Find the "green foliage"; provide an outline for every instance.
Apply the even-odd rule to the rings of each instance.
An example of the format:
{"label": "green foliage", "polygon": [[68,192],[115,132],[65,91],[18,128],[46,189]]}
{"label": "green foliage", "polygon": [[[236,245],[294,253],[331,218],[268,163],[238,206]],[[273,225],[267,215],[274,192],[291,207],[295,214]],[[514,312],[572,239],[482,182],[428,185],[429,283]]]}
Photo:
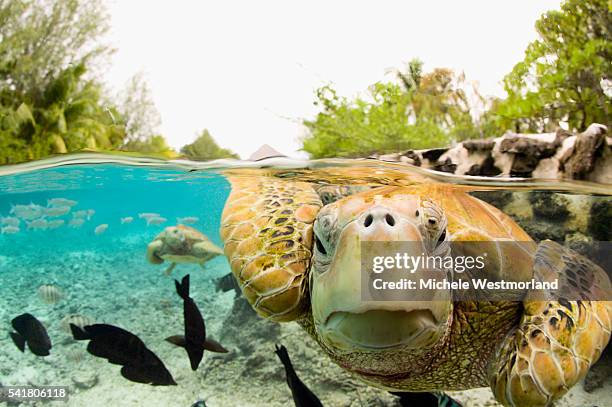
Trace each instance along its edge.
{"label": "green foliage", "polygon": [[146,155],[161,156],[167,158],[174,158],[177,154],[172,148],[168,146],[164,137],[160,135],[153,135],[140,139],[130,140],[121,147],[121,151],[137,152]]}
{"label": "green foliage", "polygon": [[85,149],[96,150],[130,150],[148,154],[170,157],[175,155],[163,138],[155,133],[160,118],[152,103],[149,90],[141,76],[136,76],[127,87],[125,101],[119,108],[105,98],[102,84],[94,78],[98,62],[112,51],[99,41],[108,29],[108,17],[101,1],[68,0],[55,1],[47,0],[28,1],[20,0],[0,0],[0,164],[14,163],[41,158],[56,153],[63,153]]}
{"label": "green foliage", "polygon": [[400,85],[392,83],[377,83],[371,86],[365,98],[359,97],[352,100],[339,96],[331,86],[326,86],[317,90],[317,99],[315,104],[322,107],[322,111],[312,120],[303,121],[310,133],[303,141],[303,150],[307,152],[314,158],[338,156],[347,157],[361,156],[376,153],[443,146],[454,140],[460,140],[479,136],[479,131],[472,118],[467,98],[463,89],[464,79],[462,75],[458,76],[448,69],[437,69],[427,74],[422,74],[422,63],[416,59],[408,63],[407,72],[397,72]]}
{"label": "green foliage", "polygon": [[101,87],[96,82],[82,79],[86,71],[83,64],[66,68],[41,92],[36,88],[22,100],[17,99],[7,88],[0,91],[0,117],[0,163],[12,163],[39,158],[55,153],[64,153],[84,149],[111,149],[120,145],[125,135],[123,123],[114,121],[115,116],[120,119],[120,115],[112,108],[104,108]]}
{"label": "green foliage", "polygon": [[594,122],[610,125],[611,101],[602,84],[612,79],[612,18],[607,0],[567,0],[562,4],[561,9],[545,13],[536,23],[539,39],[531,43],[526,50],[524,60],[515,65],[513,69],[504,79],[504,85],[509,97],[499,104],[493,112],[492,117],[498,127],[512,128],[516,131],[543,131],[555,129],[561,121],[568,122],[570,128],[581,131]]}
{"label": "green foliage", "polygon": [[234,158],[239,159],[238,155],[228,149],[222,148],[217,144],[210,134],[208,130],[205,129],[196,139],[193,143],[183,146],[180,151],[188,158],[192,160],[197,160],[201,161],[218,159],[223,158]]}
{"label": "green foliage", "polygon": [[560,122],[567,122],[572,130],[583,130],[594,121],[612,126],[610,89],[612,77],[612,16],[606,0],[566,0],[559,11],[548,11],[535,24],[540,38],[528,46],[524,57],[503,80],[508,95],[507,99],[483,98],[474,87],[475,102],[481,106],[476,110],[465,92],[464,77],[440,67],[424,75],[421,62],[417,60],[410,61],[405,72],[397,72],[400,86],[390,83],[372,85],[367,98],[348,99],[339,97],[330,86],[318,90],[316,104],[323,108],[315,119],[303,121],[310,133],[303,141],[303,149],[314,158],[336,156],[362,156],[374,152],[399,151],[403,149],[433,147],[470,138],[497,136],[511,129],[518,132],[542,132],[556,129]]}
{"label": "green foliage", "polygon": [[75,0],[66,0],[57,2],[43,1],[0,0],[0,106],[0,163],[12,163],[39,158],[55,153],[62,153],[88,148],[113,148],[121,144],[125,133],[121,117],[114,108],[106,106],[101,85],[93,79],[87,77],[88,70],[93,69],[97,58],[108,52],[107,48],[99,44],[98,38],[106,32],[106,16],[99,2],[86,2]]}

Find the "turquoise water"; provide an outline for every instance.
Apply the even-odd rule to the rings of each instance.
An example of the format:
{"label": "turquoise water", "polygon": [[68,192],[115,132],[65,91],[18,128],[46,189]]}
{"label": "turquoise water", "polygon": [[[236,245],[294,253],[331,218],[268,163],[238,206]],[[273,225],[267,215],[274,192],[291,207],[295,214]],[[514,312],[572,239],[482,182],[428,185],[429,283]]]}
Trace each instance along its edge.
{"label": "turquoise water", "polygon": [[[177,217],[194,216],[200,218],[193,226],[199,229],[217,244],[222,244],[219,234],[219,219],[230,189],[229,183],[220,175],[212,173],[203,174],[178,171],[110,165],[76,166],[49,169],[0,178],[0,216],[9,217],[12,205],[27,205],[31,203],[46,206],[49,199],[64,198],[78,202],[67,215],[54,218],[65,220],[65,225],[55,230],[28,230],[22,221],[20,233],[1,236],[3,255],[23,255],[25,247],[54,251],[68,251],[90,249],[101,251],[116,251],[117,239],[134,236],[150,240],[166,226],[176,222]],[[67,225],[75,211],[93,209],[96,213],[79,228],[72,228]],[[164,225],[146,227],[146,220],[138,218],[138,214],[147,212],[157,213],[168,220]],[[108,223],[108,229],[99,236],[94,233],[95,226]],[[135,219],[129,224],[121,224],[121,219],[130,216]]]}
{"label": "turquoise water", "polygon": [[[11,319],[24,312],[32,313],[46,326],[53,345],[50,356],[43,359],[28,353],[20,354],[7,335],[0,335],[0,380],[1,384],[59,385],[68,386],[72,394],[69,403],[73,405],[123,403],[132,395],[149,405],[189,405],[208,394],[199,394],[199,384],[189,391],[181,390],[178,404],[169,403],[175,398],[164,389],[153,388],[153,392],[168,395],[165,402],[146,402],[151,387],[129,382],[119,375],[119,368],[87,354],[83,343],[75,343],[62,327],[62,319],[71,314],[85,315],[94,321],[120,326],[138,335],[158,354],[179,362],[175,375],[184,367],[189,375],[187,356],[163,341],[165,337],[182,333],[182,305],[175,293],[172,279],[162,274],[168,264],[154,265],[147,262],[145,256],[147,244],[167,226],[176,224],[176,217],[199,217],[193,225],[217,245],[222,246],[219,234],[220,216],[230,188],[224,177],[214,173],[190,173],[186,171],[113,165],[75,165],[41,170],[0,177],[0,217],[9,217],[12,206],[34,204],[46,207],[49,199],[62,198],[77,202],[66,215],[48,219],[63,219],[66,223],[56,229],[28,229],[27,221],[21,220],[17,234],[0,234],[0,317],[3,332],[8,331]],[[183,264],[174,269],[173,277],[192,276],[192,295],[203,309],[209,330],[215,332],[231,306],[231,297],[215,292],[213,280],[228,273],[229,268],[224,256],[208,262],[204,271],[199,265]],[[63,298],[55,304],[46,304],[38,294],[38,287],[50,283],[62,290]],[[74,212],[92,209],[96,212],[79,227],[68,226]],[[155,212],[167,219],[162,225],[149,225],[137,215],[144,212]],[[76,387],[79,378],[95,377],[95,386],[86,390]],[[95,228],[103,224],[109,225],[103,233],[95,234]],[[121,224],[121,218],[133,217],[133,222]]]}
{"label": "turquoise water", "polygon": [[[63,219],[65,223],[55,229],[30,230],[22,219],[17,233],[0,233],[0,381],[1,385],[59,385],[68,387],[70,395],[67,405],[107,406],[111,405],[190,406],[198,400],[206,400],[208,406],[284,406],[292,403],[282,367],[273,352],[274,344],[282,342],[286,345],[302,378],[328,406],[394,406],[398,401],[386,392],[365,385],[332,363],[296,324],[274,324],[260,319],[249,312],[232,291],[224,292],[216,290],[217,280],[230,271],[227,260],[221,255],[204,265],[179,264],[170,278],[163,274],[167,264],[157,265],[148,263],[145,256],[147,244],[166,227],[177,224],[177,218],[198,217],[193,226],[219,246],[223,245],[219,233],[220,218],[231,188],[221,169],[195,171],[197,165],[132,165],[128,164],[75,164],[8,172],[0,178],[0,217],[12,217],[13,206],[34,204],[46,207],[49,199],[62,198],[77,202],[68,213],[52,219]],[[608,187],[583,183],[521,182],[493,179],[490,191],[520,189],[510,201],[491,192],[479,192],[480,197],[504,209],[531,234],[568,242],[580,235],[589,237],[592,220],[592,202],[611,202]],[[93,321],[117,325],[138,335],[164,362],[178,383],[177,387],[155,387],[126,381],[119,373],[120,368],[87,354],[84,343],[73,341],[61,320],[72,314],[84,315]],[[163,338],[183,332],[182,303],[176,294],[173,279],[191,274],[191,293],[205,318],[208,332],[231,350],[227,355],[207,353],[197,372],[191,371],[185,351],[166,343]],[[45,325],[53,343],[50,357],[39,358],[28,352],[20,353],[7,334],[11,319],[25,312],[33,314]],[[564,219],[548,219],[542,214],[525,212],[530,193],[537,190],[565,199],[570,210]],[[590,394],[580,388],[559,405],[612,405],[610,378]],[[490,390],[482,389],[453,394],[467,406],[492,405]],[[59,301],[48,305],[38,294],[39,286],[55,285],[63,294]],[[83,210],[95,210],[79,228],[68,225],[74,213]],[[153,212],[167,220],[159,225],[148,225],[138,214]],[[284,172],[283,178],[299,175],[304,163],[296,162]],[[468,184],[476,181],[435,175],[437,181]],[[318,181],[316,168],[309,175],[309,182],[330,184],[329,173]],[[326,168],[334,163],[314,163],[313,167]],[[96,233],[96,227],[109,225],[102,233]],[[133,217],[132,223],[120,223],[125,217]],[[403,166],[408,180],[411,170]],[[396,173],[394,182],[403,183]],[[347,185],[346,175],[339,184]]]}

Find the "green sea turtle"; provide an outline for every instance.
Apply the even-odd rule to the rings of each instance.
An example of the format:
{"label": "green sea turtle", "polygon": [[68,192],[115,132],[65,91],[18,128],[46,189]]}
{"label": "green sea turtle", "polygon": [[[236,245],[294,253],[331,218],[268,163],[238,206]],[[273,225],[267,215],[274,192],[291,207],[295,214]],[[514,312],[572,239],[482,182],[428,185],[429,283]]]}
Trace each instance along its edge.
{"label": "green sea turtle", "polygon": [[178,225],[165,228],[147,247],[147,260],[151,263],[156,264],[160,264],[166,261],[172,262],[165,271],[165,275],[169,275],[178,263],[195,263],[199,264],[203,267],[206,262],[219,255],[223,255],[223,250],[210,241],[204,234],[194,228],[180,224]]}
{"label": "green sea turtle", "polygon": [[364,302],[361,298],[361,241],[417,241],[427,250],[435,250],[448,241],[481,241],[494,255],[484,273],[492,279],[527,281],[536,277],[546,282],[557,277],[569,295],[578,287],[593,298],[610,292],[610,281],[603,270],[590,261],[551,241],[535,244],[513,220],[492,206],[471,196],[459,187],[436,184],[374,188],[352,194],[340,193],[336,201],[324,205],[314,183],[256,175],[252,170],[247,176],[228,176],[233,188],[222,215],[221,234],[232,271],[246,298],[259,315],[278,322],[296,321],[312,336],[331,359],[366,382],[383,389],[406,391],[438,391],[490,387],[499,402],[507,406],[549,406],[585,376],[609,341],[612,322],[612,302],[549,300],[528,294],[520,301],[455,301],[451,290],[439,290],[427,301]]}

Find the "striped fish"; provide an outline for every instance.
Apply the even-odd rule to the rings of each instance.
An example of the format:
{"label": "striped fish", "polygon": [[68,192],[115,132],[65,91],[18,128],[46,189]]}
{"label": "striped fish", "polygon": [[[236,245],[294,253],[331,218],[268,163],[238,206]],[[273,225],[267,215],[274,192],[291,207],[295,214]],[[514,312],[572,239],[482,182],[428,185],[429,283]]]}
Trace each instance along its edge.
{"label": "striped fish", "polygon": [[71,334],[70,324],[76,325],[80,328],[84,328],[86,326],[94,324],[95,322],[93,319],[85,315],[79,314],[70,314],[61,319],[60,325],[63,330],[69,334]]}
{"label": "striped fish", "polygon": [[40,299],[44,302],[48,304],[54,304],[60,301],[64,296],[63,290],[57,286],[53,284],[46,284],[38,287],[38,295]]}

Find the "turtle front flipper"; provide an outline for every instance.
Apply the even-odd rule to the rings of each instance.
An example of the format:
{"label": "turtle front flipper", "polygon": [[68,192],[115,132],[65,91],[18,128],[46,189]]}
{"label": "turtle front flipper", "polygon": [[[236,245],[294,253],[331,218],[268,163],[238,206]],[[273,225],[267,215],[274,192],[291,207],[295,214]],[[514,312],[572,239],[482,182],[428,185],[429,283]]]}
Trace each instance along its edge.
{"label": "turtle front flipper", "polygon": [[589,260],[552,241],[544,241],[540,245],[536,254],[533,276],[541,281],[551,281],[558,278],[560,295],[548,300],[539,292],[529,294],[524,302],[524,313],[518,329],[504,340],[491,367],[490,383],[496,399],[506,406],[549,406],[585,376],[591,366],[596,362],[609,341],[612,324],[612,304],[610,300],[610,281],[604,270]]}
{"label": "turtle front flipper", "polygon": [[151,242],[147,247],[147,251],[146,256],[148,261],[153,264],[161,264],[165,261],[164,260],[158,256],[157,252],[163,247],[163,242],[157,238]]}
{"label": "turtle front flipper", "polygon": [[177,263],[173,262],[166,268],[165,273],[165,275],[168,276],[171,274],[175,267],[176,267]]}
{"label": "turtle front flipper", "polygon": [[221,236],[224,242],[225,253],[229,260],[232,271],[240,286],[243,293],[256,312],[262,316],[277,321],[292,321],[303,315],[308,305],[307,295],[308,275],[312,253],[313,236],[312,227],[316,216],[322,205],[320,198],[309,183],[288,181],[259,176],[228,177],[232,185],[232,190],[223,212],[221,224]]}
{"label": "turtle front flipper", "polygon": [[223,250],[209,240],[206,239],[199,242],[193,244],[192,250],[192,254],[199,259],[201,259],[200,265],[204,268],[204,264],[210,260],[218,256],[224,254]]}

